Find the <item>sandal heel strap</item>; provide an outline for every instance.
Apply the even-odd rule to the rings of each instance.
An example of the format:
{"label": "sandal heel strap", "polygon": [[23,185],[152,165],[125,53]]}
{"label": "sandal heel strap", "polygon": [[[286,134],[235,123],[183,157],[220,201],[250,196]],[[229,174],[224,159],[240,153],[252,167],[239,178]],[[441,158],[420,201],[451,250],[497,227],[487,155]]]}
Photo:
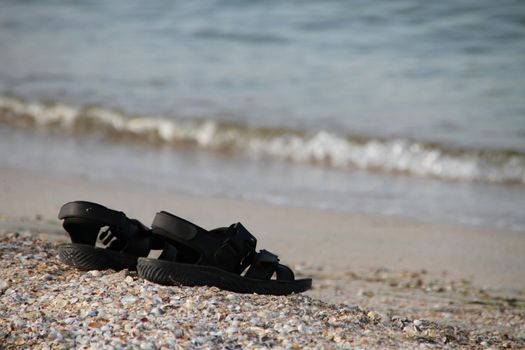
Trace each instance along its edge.
{"label": "sandal heel strap", "polygon": [[[63,225],[70,236],[73,243],[79,243],[95,245],[98,237],[105,239],[106,245],[111,241],[111,237],[115,236],[119,239],[119,243],[110,245],[113,249],[137,256],[145,256],[149,253],[150,245],[149,229],[143,225],[137,220],[128,218],[123,212],[113,210],[96,203],[84,201],[75,201],[64,204],[59,211],[58,218],[64,220]],[[110,227],[111,234],[104,238],[105,233],[99,230],[105,226]]]}
{"label": "sandal heel strap", "polygon": [[96,222],[111,226],[124,227],[126,223],[127,218],[123,212],[116,211],[95,203],[83,201],[76,201],[64,204],[61,208],[58,215],[58,219],[76,218],[87,219]]}

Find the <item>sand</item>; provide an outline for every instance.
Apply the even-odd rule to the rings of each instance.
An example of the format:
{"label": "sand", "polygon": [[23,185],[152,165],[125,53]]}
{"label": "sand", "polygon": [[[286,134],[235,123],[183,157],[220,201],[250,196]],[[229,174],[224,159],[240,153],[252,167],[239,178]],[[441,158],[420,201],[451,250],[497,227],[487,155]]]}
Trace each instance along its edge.
{"label": "sand", "polygon": [[[0,232],[12,235],[15,231],[38,236],[51,244],[48,248],[52,255],[55,243],[68,240],[55,217],[61,205],[70,200],[88,200],[98,202],[111,208],[122,210],[146,224],[150,223],[156,211],[166,210],[187,218],[207,228],[227,225],[240,220],[258,239],[258,246],[276,253],[300,275],[313,276],[314,289],[304,294],[310,299],[292,299],[290,307],[308,308],[311,302],[327,310],[349,308],[346,317],[373,316],[370,325],[396,326],[394,334],[389,336],[370,326],[352,329],[347,337],[328,327],[329,331],[335,332],[324,346],[346,347],[359,345],[348,339],[369,339],[373,347],[416,347],[420,345],[444,347],[522,347],[525,336],[525,235],[521,233],[409,221],[386,217],[378,217],[301,208],[295,208],[221,198],[205,198],[127,183],[96,182],[85,178],[67,178],[0,168]],[[436,329],[452,328],[467,334],[463,341],[428,340],[419,333],[427,323]],[[182,292],[197,297],[198,293],[209,295],[209,288]],[[316,324],[313,339],[324,336],[321,327],[328,326]],[[211,335],[193,330],[188,335],[205,339]],[[242,296],[241,302],[253,304],[254,296]],[[228,300],[220,293],[220,304],[227,308]],[[23,340],[12,338],[4,331],[12,345]],[[81,281],[85,273],[74,272],[77,280]],[[280,337],[274,345],[287,347]],[[378,332],[379,340],[370,336],[369,332]],[[59,264],[54,256],[54,270]],[[414,334],[405,339],[406,332]]]}

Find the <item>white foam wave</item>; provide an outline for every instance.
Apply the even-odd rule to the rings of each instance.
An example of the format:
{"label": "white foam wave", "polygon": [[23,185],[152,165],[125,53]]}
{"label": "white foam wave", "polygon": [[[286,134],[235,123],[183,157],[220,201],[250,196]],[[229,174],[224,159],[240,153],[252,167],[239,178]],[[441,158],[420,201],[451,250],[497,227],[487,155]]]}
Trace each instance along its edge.
{"label": "white foam wave", "polygon": [[352,167],[363,169],[409,174],[424,177],[434,177],[448,179],[477,180],[495,182],[518,182],[525,183],[525,159],[523,155],[490,155],[486,157],[478,152],[470,151],[452,152],[415,142],[400,139],[387,141],[371,140],[364,142],[355,142],[327,132],[319,132],[312,136],[304,138],[295,136],[291,137],[280,137],[273,140],[268,144],[262,143],[253,143],[251,149],[258,153],[267,153],[273,156],[287,158],[297,161],[311,161],[325,163],[338,167]]}
{"label": "white foam wave", "polygon": [[97,107],[77,108],[61,104],[47,104],[35,102],[24,102],[18,99],[0,96],[0,122],[31,127],[45,127],[58,128],[65,131],[87,130],[106,133],[119,136],[150,140],[172,144],[188,143],[204,149],[233,151],[255,156],[262,156],[298,162],[311,162],[341,168],[352,168],[446,179],[508,183],[525,183],[525,155],[518,152],[469,150],[452,150],[402,139],[386,140],[371,139],[364,141],[341,136],[324,131],[309,134],[287,130],[270,130],[249,128],[242,125],[216,123],[212,121],[176,120],[157,117],[131,117],[106,109]]}

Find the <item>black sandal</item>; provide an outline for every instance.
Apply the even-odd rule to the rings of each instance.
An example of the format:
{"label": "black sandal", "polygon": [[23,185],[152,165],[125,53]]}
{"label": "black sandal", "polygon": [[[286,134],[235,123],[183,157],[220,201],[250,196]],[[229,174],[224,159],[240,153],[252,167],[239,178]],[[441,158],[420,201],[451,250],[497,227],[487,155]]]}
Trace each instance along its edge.
{"label": "black sandal", "polygon": [[[59,256],[64,263],[82,270],[96,270],[113,269],[117,271],[124,269],[135,270],[138,257],[148,255],[151,249],[160,249],[163,245],[162,241],[151,236],[151,230],[137,220],[127,218],[124,213],[109,209],[99,204],[82,201],[65,203],[60,210],[58,218],[63,220],[63,226],[70,236],[72,243],[59,245],[58,248]],[[97,240],[102,247],[97,247]]]}
{"label": "black sandal", "polygon": [[[281,265],[277,256],[265,250],[255,251],[257,241],[239,222],[228,227],[208,231],[183,219],[166,212],[161,212],[156,215],[152,225],[153,233],[165,239],[164,248],[158,259],[144,258],[139,258],[137,268],[139,276],[153,282],[165,285],[182,285],[191,286],[202,285],[215,286],[219,288],[236,292],[281,295],[303,292],[311,288],[312,279],[295,279],[293,271],[285,265]],[[275,273],[277,279],[271,279]]]}

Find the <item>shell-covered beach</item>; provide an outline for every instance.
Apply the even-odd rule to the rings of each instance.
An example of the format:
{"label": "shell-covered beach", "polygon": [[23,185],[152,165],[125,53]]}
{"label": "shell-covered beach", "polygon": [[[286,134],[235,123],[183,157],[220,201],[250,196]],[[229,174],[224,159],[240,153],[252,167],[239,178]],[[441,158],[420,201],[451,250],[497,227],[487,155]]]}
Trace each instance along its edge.
{"label": "shell-covered beach", "polygon": [[[3,267],[0,274],[0,335],[3,348],[59,349],[80,348],[210,349],[273,348],[293,349],[314,348],[374,348],[378,349],[393,348],[510,348],[517,349],[525,347],[525,296],[506,298],[483,293],[467,284],[439,283],[428,285],[414,273],[410,278],[403,274],[386,276],[385,272],[376,272],[360,279],[365,292],[353,291],[362,304],[332,304],[304,294],[282,297],[233,293],[209,287],[164,287],[139,279],[134,272],[95,271],[81,272],[65,265],[57,258],[56,245],[59,240],[34,232],[5,232],[0,235],[0,249]],[[315,289],[339,288],[332,282],[320,276],[315,281]],[[374,293],[383,294],[380,304],[370,301]],[[358,275],[349,275],[349,279],[359,279]]]}

